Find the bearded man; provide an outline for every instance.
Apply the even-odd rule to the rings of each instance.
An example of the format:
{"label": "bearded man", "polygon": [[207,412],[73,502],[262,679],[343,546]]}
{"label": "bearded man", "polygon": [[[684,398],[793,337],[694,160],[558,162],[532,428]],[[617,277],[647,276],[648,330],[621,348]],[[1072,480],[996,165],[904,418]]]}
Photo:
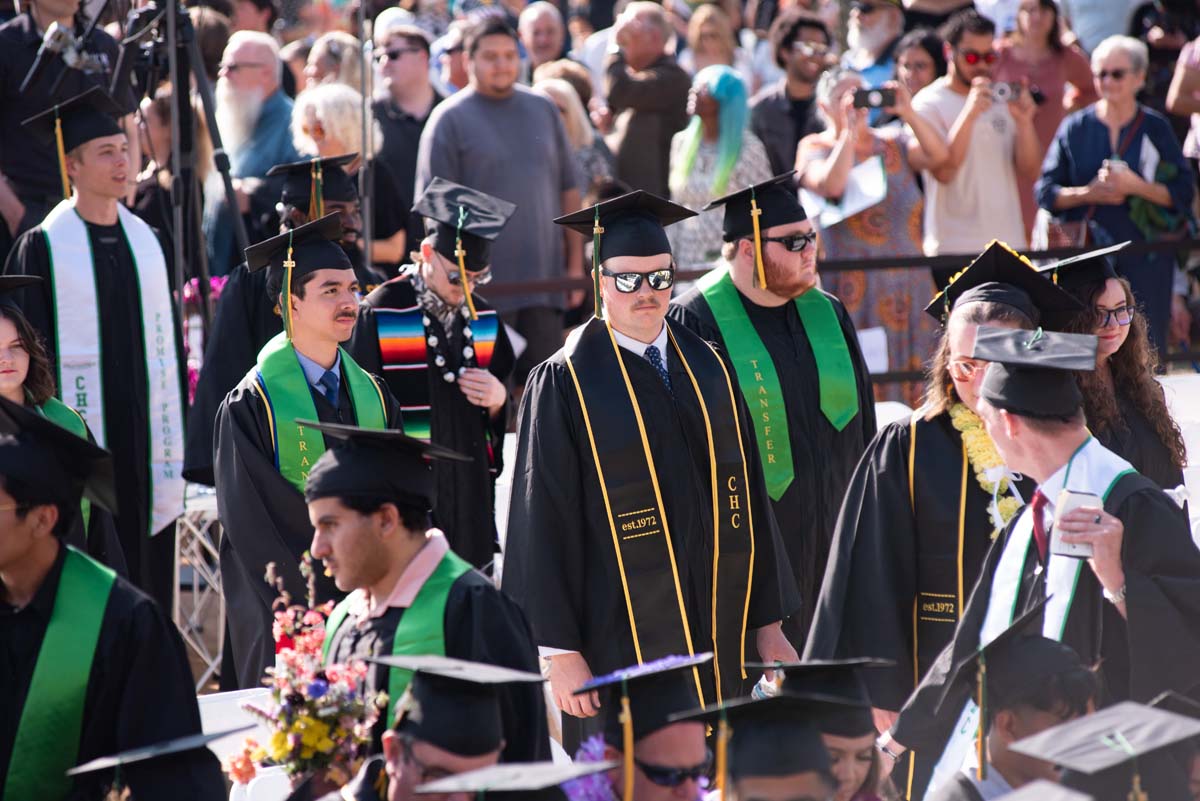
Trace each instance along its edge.
{"label": "bearded man", "polygon": [[[216,89],[216,118],[224,147],[230,158],[230,167],[238,202],[237,213],[246,214],[250,209],[250,196],[255,186],[273,165],[296,161],[300,158],[293,144],[290,129],[292,102],[281,89],[283,66],[276,41],[268,34],[252,31],[238,31],[231,36],[222,57]],[[210,275],[226,275],[241,259],[235,248],[232,215],[222,192],[211,192],[206,205],[204,220]],[[261,238],[251,231],[251,241]]]}

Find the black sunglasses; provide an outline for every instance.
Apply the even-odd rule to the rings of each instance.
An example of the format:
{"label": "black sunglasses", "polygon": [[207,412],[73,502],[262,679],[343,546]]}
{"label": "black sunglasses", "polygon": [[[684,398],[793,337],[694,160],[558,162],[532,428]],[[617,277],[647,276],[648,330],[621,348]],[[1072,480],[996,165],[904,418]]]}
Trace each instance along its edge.
{"label": "black sunglasses", "polygon": [[801,252],[805,250],[807,246],[815,241],[816,237],[815,232],[807,232],[809,233],[796,234],[788,236],[778,237],[768,237],[764,236],[760,237],[762,242],[777,242],[783,245],[785,249],[791,252]]}
{"label": "black sunglasses", "polygon": [[706,749],[706,756],[704,761],[697,765],[686,767],[668,767],[651,764],[635,759],[635,763],[642,771],[650,782],[661,787],[677,787],[690,779],[697,782],[707,777],[711,771],[713,756],[711,749]]}
{"label": "black sunglasses", "polygon": [[391,60],[399,60],[404,54],[422,52],[422,48],[398,48],[387,50],[377,54],[376,59],[381,60],[385,56]]}
{"label": "black sunglasses", "polygon": [[1103,81],[1107,78],[1111,78],[1115,81],[1120,81],[1124,79],[1128,73],[1128,69],[1118,68],[1111,70],[1101,70],[1095,73],[1095,77],[1099,80]]}
{"label": "black sunglasses", "polygon": [[651,288],[658,291],[670,289],[673,285],[675,280],[675,270],[673,266],[646,273],[627,272],[617,273],[612,272],[605,268],[601,267],[601,275],[613,278],[617,290],[622,293],[629,294],[638,292],[644,278]]}

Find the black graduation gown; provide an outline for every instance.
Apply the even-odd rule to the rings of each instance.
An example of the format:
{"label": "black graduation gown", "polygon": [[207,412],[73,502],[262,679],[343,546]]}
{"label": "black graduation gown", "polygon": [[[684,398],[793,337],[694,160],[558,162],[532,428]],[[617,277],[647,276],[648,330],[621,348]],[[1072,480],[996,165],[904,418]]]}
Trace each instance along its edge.
{"label": "black graduation gown", "polygon": [[[147,375],[136,267],[120,228],[86,223],[93,258],[101,342],[106,445],[113,455],[119,513],[114,519],[131,580],[168,609],[172,601],[174,546],[173,526],[150,535],[150,487],[147,455],[149,450]],[[57,376],[57,341],[50,255],[40,225],[22,235],[7,260],[4,274],[40,276],[43,284],[22,290],[21,309],[45,342],[49,358]],[[181,397],[186,398],[186,357],[177,353]],[[177,341],[183,342],[178,316],[175,308]]]}
{"label": "black graduation gown", "polygon": [[[214,486],[213,459],[215,418],[221,402],[256,363],[258,354],[268,341],[282,330],[282,320],[275,311],[276,301],[267,296],[267,269],[250,273],[243,262],[230,272],[220,296],[210,328],[190,414],[186,440],[183,475],[191,482]],[[360,251],[356,248],[345,248],[362,287],[377,281],[375,274],[362,266]]]}
{"label": "black graduation gown", "polygon": [[[612,539],[577,395],[562,350],[530,372],[519,415],[519,440],[508,525],[503,587],[527,613],[537,645],[581,652],[595,676],[637,663]],[[640,405],[651,452],[655,458],[662,498],[671,536],[695,651],[711,650],[712,532],[709,461],[700,406],[674,349],[666,358],[675,395],[669,393],[658,373],[646,360],[626,351],[623,360]],[[739,399],[742,441],[745,447],[756,538],[756,552],[747,631],[787,618],[799,609],[799,594],[767,495],[753,431],[748,428],[745,404]],[[677,337],[693,335],[668,320]],[[754,659],[754,637],[750,637],[746,660]]]}
{"label": "black graduation gown", "polygon": [[[874,400],[869,372],[862,357],[853,322],[838,299],[826,293],[837,313],[855,372],[860,411],[839,433],[821,413],[817,367],[809,339],[794,303],[772,308],[759,306],[739,293],[742,304],[777,368],[786,409],[795,479],[778,501],[771,501],[804,602],[799,615],[789,619],[785,629],[797,650],[802,649],[813,616],[838,513],[852,472],[875,432]],[[671,304],[669,315],[706,340],[728,349],[704,296],[696,287]]]}
{"label": "black graduation gown", "polygon": [[[1103,599],[1102,588],[1091,569],[1083,566],[1061,640],[1074,649],[1085,664],[1098,664],[1102,687],[1101,705],[1126,700],[1146,703],[1165,690],[1193,694],[1200,680],[1196,667],[1200,662],[1200,554],[1178,509],[1149,479],[1134,473],[1121,477],[1108,494],[1104,509],[1121,520],[1125,528],[1121,555],[1126,576],[1128,621],[1122,619],[1114,606]],[[971,690],[962,682],[948,683],[949,667],[976,651],[991,593],[993,577],[1017,517],[992,546],[955,635],[905,706],[892,732],[895,739],[907,747],[939,755]],[[1013,617],[1031,608],[1045,596],[1045,575],[1035,548],[1030,547]],[[943,691],[947,699],[940,715],[935,710]]]}
{"label": "black graduation gown", "polygon": [[[487,577],[473,570],[459,577],[449,589],[444,620],[445,656],[536,673],[540,672],[539,658],[524,615],[513,601],[495,587]],[[504,686],[500,692],[505,746],[501,760],[509,762],[524,762],[550,759],[548,727],[542,686],[537,683]],[[403,607],[391,607],[379,618],[371,618],[360,627],[348,616],[332,637],[328,662],[346,664],[353,660],[392,654],[395,631],[406,611]],[[371,664],[366,684],[370,693],[387,690],[390,668]],[[380,738],[390,722],[380,719],[374,731],[374,750],[380,751]]]}
{"label": "black graduation gown", "polygon": [[[427,348],[425,380],[429,393],[422,398],[413,397],[410,372],[384,370],[375,312],[376,308],[405,309],[417,304],[415,291],[409,282],[401,278],[383,284],[370,293],[360,306],[358,321],[347,350],[366,371],[382,376],[403,408],[426,400],[430,406],[431,441],[472,457],[473,462],[434,461],[437,492],[434,514],[435,524],[442,530],[454,552],[481,570],[491,563],[498,547],[495,520],[495,480],[503,469],[503,442],[508,420],[508,403],[493,417],[467,400],[457,384],[444,381],[441,375],[448,369],[456,372],[461,363],[463,317],[456,317],[454,333],[448,337],[439,321],[431,318],[429,332],[449,343],[447,367],[437,368],[434,363],[435,352]],[[511,374],[515,360],[505,327],[500,323],[488,370],[504,383]],[[492,309],[480,296],[473,297],[478,310]]]}
{"label": "black graduation gown", "polygon": [[[274,663],[271,608],[278,591],[263,580],[268,562],[273,562],[294,602],[303,603],[308,590],[298,569],[304,552],[309,549],[313,533],[303,495],[276,469],[266,405],[252,386],[257,371],[252,371],[231,391],[217,412],[215,453],[217,504],[224,531],[220,546],[220,566],[228,611],[229,632],[239,689],[260,686],[265,668]],[[343,371],[337,410],[320,393],[311,392],[319,420],[323,422],[356,423],[356,419]],[[374,378],[386,398],[388,428],[402,429],[400,408],[380,378]],[[343,596],[318,567],[316,580],[318,603]],[[326,448],[334,446],[335,440],[325,437]]]}
{"label": "black graduation gown", "polygon": [[[806,658],[839,658],[871,656],[894,660],[896,666],[863,672],[875,707],[897,711],[954,633],[959,607],[956,591],[959,557],[959,519],[962,511],[963,531],[961,556],[963,593],[970,593],[992,542],[993,527],[988,509],[991,499],[967,469],[965,506],[962,510],[963,449],[961,435],[954,429],[948,412],[928,421],[918,419],[913,472],[914,509],[909,490],[911,421],[893,422],[879,431],[853,473],[835,529],[834,540],[815,618],[805,652]],[[920,634],[914,644],[914,607],[921,593],[921,602],[951,605],[922,614]],[[1028,480],[1018,487],[1027,502],[1035,487]]]}
{"label": "black graduation gown", "polygon": [[1148,478],[1163,489],[1173,489],[1184,483],[1183,470],[1173,465],[1170,453],[1161,440],[1150,422],[1124,393],[1118,391],[1117,399],[1122,425],[1095,430],[1094,434],[1105,447],[1130,462],[1137,471]]}
{"label": "black graduation gown", "polygon": [[[194,684],[185,649],[177,629],[153,600],[123,579],[116,578],[104,612],[85,697],[77,764],[118,752],[200,732],[201,726]],[[30,604],[18,610],[0,602],[0,687],[4,688],[0,711],[0,767],[8,765],[38,655],[54,605],[65,558],[65,549],[61,549],[57,559]],[[182,757],[147,761],[123,769],[121,777],[139,801],[219,801],[225,794],[224,780],[217,759],[207,750]],[[101,772],[78,778],[69,798],[91,801],[103,797],[105,785],[112,781],[111,773]]]}

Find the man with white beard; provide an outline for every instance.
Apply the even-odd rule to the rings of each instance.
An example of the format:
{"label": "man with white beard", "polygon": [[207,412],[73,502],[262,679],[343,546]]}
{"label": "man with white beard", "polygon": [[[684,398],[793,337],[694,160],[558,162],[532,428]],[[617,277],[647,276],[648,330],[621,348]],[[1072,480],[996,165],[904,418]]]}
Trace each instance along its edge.
{"label": "man with white beard", "polygon": [[[865,88],[875,88],[892,79],[895,73],[895,61],[894,48],[904,31],[905,13],[900,0],[854,0],[850,3],[849,22],[847,32],[847,50],[842,57],[842,66],[861,73]],[[882,110],[874,108],[870,114],[869,122],[874,125]]]}
{"label": "man with white beard", "polygon": [[[222,57],[216,89],[216,117],[224,148],[229,155],[240,214],[249,212],[249,197],[254,185],[275,164],[295,161],[300,158],[293,144],[290,127],[293,102],[280,90],[283,67],[276,41],[269,34],[253,31],[237,31],[230,38]],[[208,187],[204,220],[210,275],[226,275],[240,259],[234,240],[232,216],[219,185]],[[256,239],[252,231],[251,242]]]}

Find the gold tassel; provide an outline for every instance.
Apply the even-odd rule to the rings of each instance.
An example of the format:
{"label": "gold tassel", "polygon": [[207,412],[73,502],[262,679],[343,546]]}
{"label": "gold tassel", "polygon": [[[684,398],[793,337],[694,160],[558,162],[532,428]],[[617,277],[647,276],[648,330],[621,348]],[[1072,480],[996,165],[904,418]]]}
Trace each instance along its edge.
{"label": "gold tassel", "polygon": [[72,195],[66,165],[66,156],[62,128],[61,118],[56,115],[55,124],[55,132],[57,155],[64,199],[69,199]]}
{"label": "gold tassel", "polygon": [[465,265],[465,250],[462,245],[461,236],[456,239],[456,248],[455,252],[458,260],[460,279],[464,294],[466,304],[469,314],[469,319],[474,322],[477,318],[477,315],[474,303]]}
{"label": "gold tassel", "polygon": [[600,224],[599,212],[597,207],[594,214],[592,267],[593,275],[594,307],[594,315],[596,319],[602,319],[602,303],[600,289],[600,242],[604,229]]}
{"label": "gold tassel", "polygon": [[626,690],[622,692],[620,720],[622,725],[623,741],[623,801],[633,801],[634,767],[634,736],[633,723],[630,705],[630,700]]}
{"label": "gold tassel", "polygon": [[979,723],[976,736],[976,744],[978,764],[977,777],[981,782],[987,778],[985,729],[986,721],[986,670],[985,659],[982,652],[979,657],[978,690]]}
{"label": "gold tassel", "polygon": [[726,718],[722,715],[718,727],[716,738],[715,771],[715,785],[717,798],[723,798],[727,779],[728,759],[728,742],[731,732]]}
{"label": "gold tassel", "polygon": [[308,218],[309,222],[319,219],[324,216],[323,192],[323,177],[320,159],[315,159],[312,163],[311,169],[310,194],[310,202],[308,210]]}
{"label": "gold tassel", "polygon": [[1149,797],[1144,791],[1141,786],[1140,773],[1135,770],[1133,777],[1132,789],[1128,796],[1128,801],[1149,801]]}
{"label": "gold tassel", "polygon": [[292,277],[295,264],[293,258],[292,231],[289,231],[289,239],[287,255],[283,263],[285,271],[283,286],[283,295],[281,304],[286,335],[289,340],[293,337],[293,324],[290,306]]}
{"label": "gold tassel", "polygon": [[756,199],[752,192],[751,203],[751,215],[754,238],[755,259],[757,275],[758,286],[763,289],[767,289],[767,284],[762,253],[761,235],[759,218],[763,211],[758,207]]}

